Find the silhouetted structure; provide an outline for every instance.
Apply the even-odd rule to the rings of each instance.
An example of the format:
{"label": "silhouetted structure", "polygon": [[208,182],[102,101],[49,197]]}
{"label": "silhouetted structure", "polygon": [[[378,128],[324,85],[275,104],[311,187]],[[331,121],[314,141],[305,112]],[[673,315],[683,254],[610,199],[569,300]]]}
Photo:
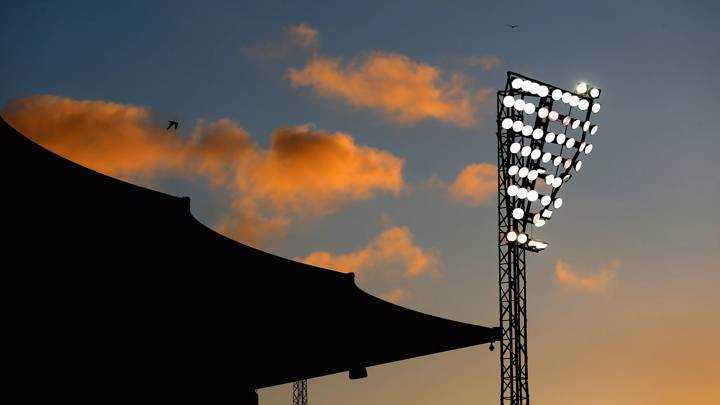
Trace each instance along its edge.
{"label": "silhouetted structure", "polygon": [[0,125],[5,209],[3,268],[12,303],[4,329],[7,345],[23,357],[16,363],[5,364],[19,380],[32,382],[22,393],[25,403],[68,400],[75,404],[185,404],[256,403],[255,389],[347,371],[352,379],[366,376],[365,367],[498,340],[501,330],[447,320],[402,308],[366,294],[355,285],[353,275],[326,270],[281,258],[233,241],[204,226],[191,215],[189,198],[178,198],[123,182],[90,170],[58,156],[33,143],[2,121]]}

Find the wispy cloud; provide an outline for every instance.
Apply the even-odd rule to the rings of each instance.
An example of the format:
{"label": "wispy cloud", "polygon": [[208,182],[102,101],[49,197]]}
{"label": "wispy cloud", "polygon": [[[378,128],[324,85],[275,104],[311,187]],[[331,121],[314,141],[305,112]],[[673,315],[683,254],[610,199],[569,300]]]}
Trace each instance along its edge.
{"label": "wispy cloud", "polygon": [[397,304],[409,302],[412,298],[412,294],[407,289],[403,288],[396,288],[391,290],[380,295],[381,298],[389,302]]}
{"label": "wispy cloud", "polygon": [[475,206],[480,205],[492,199],[496,195],[497,189],[497,168],[494,164],[482,163],[470,164],[463,168],[449,187],[450,196],[456,201],[469,205]]}
{"label": "wispy cloud", "polygon": [[294,222],[325,216],[352,202],[370,199],[379,192],[399,193],[405,185],[402,174],[404,162],[391,152],[357,144],[351,134],[318,130],[309,125],[276,129],[272,134],[269,148],[260,147],[243,128],[227,118],[208,123],[198,121],[189,140],[154,124],[149,109],[105,101],[79,100],[54,96],[34,96],[12,101],[3,110],[3,116],[21,132],[51,150],[83,165],[107,174],[131,180],[139,176],[151,176],[164,174],[203,179],[211,186],[223,189],[232,200],[232,208],[218,227],[222,232],[245,242],[259,244],[264,240],[281,234]]}
{"label": "wispy cloud", "polygon": [[472,125],[475,121],[475,107],[476,95],[470,90],[465,78],[459,74],[449,74],[434,66],[412,60],[408,56],[396,53],[370,52],[344,65],[340,58],[314,56],[302,69],[289,69],[287,75],[293,87],[311,87],[320,97],[342,100],[354,108],[376,110],[396,123],[414,123],[425,120],[432,119],[443,121],[462,126]]}
{"label": "wispy cloud", "polygon": [[463,167],[452,182],[445,181],[437,175],[431,176],[425,183],[426,188],[434,192],[439,192],[446,193],[450,199],[459,203],[472,206],[479,206],[494,198],[497,190],[497,168],[494,164],[486,163],[473,163]]}
{"label": "wispy cloud", "polygon": [[245,45],[242,48],[243,53],[248,57],[264,59],[285,57],[291,50],[295,49],[307,51],[313,51],[319,46],[319,31],[304,22],[287,28],[284,36],[281,40],[267,41],[261,44]]}
{"label": "wispy cloud", "polygon": [[479,56],[469,56],[464,58],[463,61],[466,65],[471,66],[479,66],[485,71],[489,71],[497,67],[501,64],[501,60],[498,56],[494,55],[483,55]]}
{"label": "wispy cloud", "polygon": [[293,26],[288,29],[288,37],[291,43],[296,44],[301,47],[307,49],[314,49],[318,46],[319,40],[319,31],[304,23],[302,23],[297,25]]}
{"label": "wispy cloud", "polygon": [[366,246],[351,252],[338,254],[326,251],[315,251],[303,258],[294,259],[313,265],[343,272],[354,272],[359,278],[375,271],[392,271],[393,269],[400,270],[403,276],[407,278],[412,278],[424,275],[437,275],[440,271],[440,260],[437,252],[425,250],[413,242],[413,235],[407,227],[393,227],[384,231]]}
{"label": "wispy cloud", "polygon": [[568,263],[562,260],[558,260],[555,267],[555,276],[557,281],[564,286],[574,290],[584,292],[596,294],[607,294],[610,290],[618,272],[621,266],[620,260],[616,259],[592,273],[580,273],[573,271]]}

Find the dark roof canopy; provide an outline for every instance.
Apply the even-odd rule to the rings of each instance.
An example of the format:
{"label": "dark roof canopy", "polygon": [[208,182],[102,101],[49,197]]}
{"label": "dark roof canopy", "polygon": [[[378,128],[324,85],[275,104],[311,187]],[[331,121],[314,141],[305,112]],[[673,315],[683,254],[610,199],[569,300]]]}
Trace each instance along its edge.
{"label": "dark roof canopy", "polygon": [[75,403],[131,403],[135,404],[236,402],[253,389],[341,372],[499,340],[499,328],[488,328],[447,320],[406,309],[366,294],[355,285],[352,275],[318,268],[278,257],[236,242],[208,229],[191,215],[189,198],[179,198],[133,185],[92,171],[58,156],[33,143],[2,121],[0,125],[2,140],[5,216],[9,219],[3,229],[6,250],[4,270],[10,274],[7,286],[13,290],[12,336],[23,349],[24,361],[16,366],[56,398],[73,398]]}

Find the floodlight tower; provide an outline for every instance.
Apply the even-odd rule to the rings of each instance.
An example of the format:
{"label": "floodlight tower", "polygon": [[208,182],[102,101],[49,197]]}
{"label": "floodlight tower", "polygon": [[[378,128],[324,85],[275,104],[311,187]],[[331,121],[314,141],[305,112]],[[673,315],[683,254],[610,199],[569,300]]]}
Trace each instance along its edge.
{"label": "floodlight tower", "polygon": [[293,383],[293,405],[307,405],[307,380],[301,380]]}
{"label": "floodlight tower", "polygon": [[558,195],[560,190],[582,167],[582,158],[591,153],[593,148],[589,138],[599,130],[593,119],[600,110],[598,99],[601,90],[584,83],[578,83],[574,91],[568,91],[513,72],[508,72],[505,89],[497,93],[498,189],[499,300],[500,323],[503,330],[500,345],[500,370],[501,374],[500,405],[529,405],[526,293],[526,252],[541,252],[548,244],[532,237],[533,227],[541,228],[564,203]]}

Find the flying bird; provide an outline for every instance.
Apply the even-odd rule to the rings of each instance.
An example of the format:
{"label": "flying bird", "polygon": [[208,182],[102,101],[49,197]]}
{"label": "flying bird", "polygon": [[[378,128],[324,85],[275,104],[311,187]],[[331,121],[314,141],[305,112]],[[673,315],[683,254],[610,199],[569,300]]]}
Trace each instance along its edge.
{"label": "flying bird", "polygon": [[516,25],[506,24],[506,26],[512,29],[514,29],[520,25]]}
{"label": "flying bird", "polygon": [[179,123],[176,121],[168,120],[169,125],[167,126],[166,130],[170,130],[173,126],[175,130],[177,130]]}

